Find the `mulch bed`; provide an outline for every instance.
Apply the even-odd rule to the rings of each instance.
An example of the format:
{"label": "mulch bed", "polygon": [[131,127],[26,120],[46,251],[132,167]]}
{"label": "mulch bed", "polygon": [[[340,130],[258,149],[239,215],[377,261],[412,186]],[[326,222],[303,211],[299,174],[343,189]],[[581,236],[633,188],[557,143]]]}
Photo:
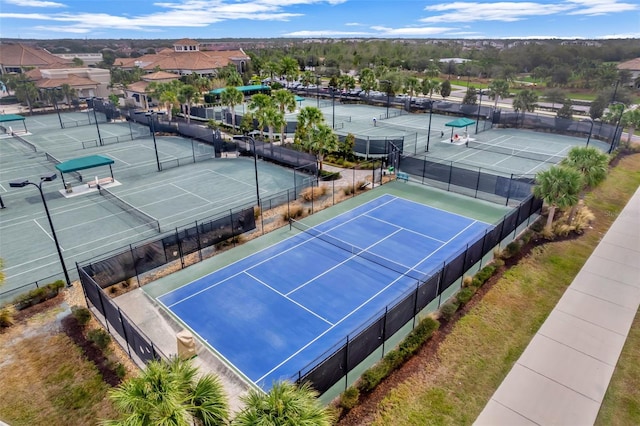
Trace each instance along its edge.
{"label": "mulch bed", "polygon": [[104,355],[103,351],[92,342],[86,339],[84,329],[73,315],[69,315],[62,320],[62,328],[65,333],[77,346],[81,348],[86,358],[95,364],[99,371],[102,377],[104,382],[114,387],[120,384],[121,380],[116,373],[113,367],[114,364]]}

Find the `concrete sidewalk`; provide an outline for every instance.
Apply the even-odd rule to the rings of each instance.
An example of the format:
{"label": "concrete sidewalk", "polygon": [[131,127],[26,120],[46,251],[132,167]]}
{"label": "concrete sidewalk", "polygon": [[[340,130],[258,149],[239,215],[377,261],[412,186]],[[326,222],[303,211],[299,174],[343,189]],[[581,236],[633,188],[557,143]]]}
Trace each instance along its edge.
{"label": "concrete sidewalk", "polygon": [[640,192],[639,188],[603,238],[547,319],[476,420],[475,425],[590,425],[594,424],[606,391],[640,303]]}

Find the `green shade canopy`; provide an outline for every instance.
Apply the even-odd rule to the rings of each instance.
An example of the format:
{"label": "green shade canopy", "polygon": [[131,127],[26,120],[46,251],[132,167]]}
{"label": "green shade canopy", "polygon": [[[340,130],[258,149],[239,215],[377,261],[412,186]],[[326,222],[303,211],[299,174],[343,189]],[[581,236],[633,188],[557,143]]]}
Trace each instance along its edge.
{"label": "green shade canopy", "polygon": [[0,115],[0,123],[10,122],[15,121],[24,121],[25,117],[15,114],[4,114]]}
{"label": "green shade canopy", "polygon": [[467,127],[467,126],[475,124],[475,120],[473,120],[466,118],[462,117],[452,121],[445,124],[445,126],[458,128]]}
{"label": "green shade canopy", "polygon": [[[264,85],[250,85],[248,86],[237,86],[236,89],[243,93],[246,92],[265,90],[271,90],[270,86]],[[213,95],[219,95],[227,89],[225,88],[219,88],[217,89],[211,90],[209,93]]]}
{"label": "green shade canopy", "polygon": [[93,156],[82,157],[69,160],[56,165],[56,169],[63,173],[68,173],[72,172],[101,166],[106,165],[110,165],[114,163],[114,160],[110,158],[98,155],[91,155]]}

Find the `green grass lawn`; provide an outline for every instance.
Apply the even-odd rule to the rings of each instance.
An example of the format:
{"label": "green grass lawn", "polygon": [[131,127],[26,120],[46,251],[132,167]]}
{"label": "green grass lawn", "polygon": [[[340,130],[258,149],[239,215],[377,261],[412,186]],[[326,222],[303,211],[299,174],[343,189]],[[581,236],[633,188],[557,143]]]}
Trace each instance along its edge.
{"label": "green grass lawn", "polygon": [[[460,320],[439,348],[436,361],[427,366],[421,374],[408,379],[387,395],[379,405],[374,425],[459,425],[472,424],[587,259],[613,221],[640,184],[640,153],[621,161],[604,183],[587,197],[586,204],[596,216],[593,228],[577,240],[549,243],[536,249],[516,266],[507,271],[502,278],[467,315]],[[637,360],[639,338],[632,337],[623,357],[602,410],[601,424],[609,424],[614,416],[617,424],[638,424],[638,402],[640,397]]]}

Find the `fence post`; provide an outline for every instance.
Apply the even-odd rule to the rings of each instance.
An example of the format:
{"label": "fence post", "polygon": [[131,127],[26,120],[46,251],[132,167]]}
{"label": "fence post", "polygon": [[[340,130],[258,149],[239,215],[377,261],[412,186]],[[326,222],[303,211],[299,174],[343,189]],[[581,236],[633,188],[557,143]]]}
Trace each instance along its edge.
{"label": "fence post", "polygon": [[132,264],[133,262],[134,271],[136,275],[136,279],[139,288],[141,287],[140,280],[136,265],[135,258],[135,254],[133,248],[131,244],[129,244],[129,246],[131,257],[133,261]]}
{"label": "fence post", "polygon": [[198,253],[199,257],[199,261],[203,261],[202,252],[201,239],[199,225],[197,219],[194,223],[195,225],[197,245]]}
{"label": "fence post", "polygon": [[388,310],[388,306],[385,306],[385,310],[384,317],[382,335],[382,354],[381,359],[384,358],[385,352],[386,332],[387,318]]}
{"label": "fence post", "polygon": [[414,294],[414,306],[413,310],[414,314],[413,313],[412,329],[416,328],[415,327],[416,318],[418,314],[417,310],[418,300],[418,295],[420,286],[420,282],[421,281],[417,280],[415,293]]}
{"label": "fence post", "polygon": [[345,367],[345,391],[348,387],[348,374],[350,370],[349,369],[348,361],[349,355],[349,335],[346,336],[345,355],[344,363]]}
{"label": "fence post", "polygon": [[480,176],[482,172],[480,171],[483,169],[479,168],[478,169],[478,176],[477,178],[475,191],[474,198],[477,198],[477,196],[479,188]]}
{"label": "fence post", "polygon": [[122,314],[120,309],[121,308],[117,307],[120,323],[122,326],[125,341],[127,344],[127,351],[130,358],[131,360],[132,356],[131,353],[129,340],[126,328],[124,325],[125,323],[124,319],[122,318]]}
{"label": "fence post", "polygon": [[506,201],[505,206],[509,206],[508,205],[510,198],[511,186],[514,174],[512,173],[510,177],[509,182],[507,193]]}
{"label": "fence post", "polygon": [[236,244],[235,239],[235,230],[233,224],[233,216],[232,209],[229,209],[229,215],[231,230],[231,232],[232,238],[231,238],[234,248]]}
{"label": "fence post", "polygon": [[[182,248],[182,243],[180,239],[179,234],[178,227],[176,227],[175,230],[176,240],[178,247],[178,253],[180,257],[181,265],[181,269],[184,269],[185,266],[184,255]],[[166,257],[166,251],[165,253],[165,259]],[[165,262],[165,264],[167,263],[169,262]]]}
{"label": "fence post", "polygon": [[423,161],[422,179],[422,184],[424,184],[426,175],[426,170],[427,156],[425,153]]}

